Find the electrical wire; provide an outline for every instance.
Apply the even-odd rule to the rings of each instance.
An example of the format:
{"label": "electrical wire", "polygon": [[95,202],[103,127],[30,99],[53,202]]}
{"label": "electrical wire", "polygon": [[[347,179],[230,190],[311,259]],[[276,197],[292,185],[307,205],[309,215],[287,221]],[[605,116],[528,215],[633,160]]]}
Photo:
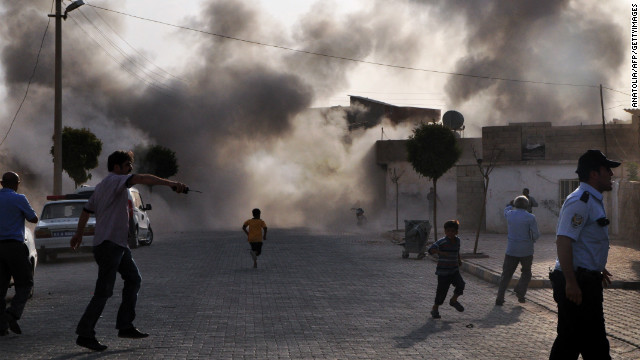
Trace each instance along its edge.
{"label": "electrical wire", "polygon": [[[310,55],[311,55],[341,60],[399,69],[425,72],[448,75],[500,81],[558,86],[594,88],[599,88],[601,85],[579,84],[516,79],[484,75],[479,75],[463,73],[419,68],[401,65],[389,64],[352,58],[336,55],[327,54],[306,50],[302,50],[279,45],[271,44],[250,40],[235,37],[192,28],[186,26],[178,25],[126,13],[98,6],[87,4],[89,6],[102,10],[142,20],[176,28],[200,33],[217,37],[246,43]],[[630,95],[618,90],[605,86],[601,86],[605,89],[627,95]]]}
{"label": "electrical wire", "polygon": [[117,63],[119,64],[121,68],[133,76],[144,82],[148,85],[157,90],[161,93],[168,96],[172,96],[170,92],[172,89],[166,87],[162,84],[159,85],[155,83],[143,78],[135,72],[129,69],[117,59],[98,41],[87,31],[85,30],[75,18],[71,17],[71,18],[85,34],[93,40],[98,46],[102,48],[105,53]]}
{"label": "electrical wire", "polygon": [[[39,60],[46,36],[51,20],[49,17],[41,42],[40,47],[37,54],[35,63],[33,68],[32,73],[28,81],[26,90],[21,102],[14,116],[8,129],[3,138],[0,142],[0,146],[2,146],[7,138],[25,102],[29,92],[29,90],[36,72]],[[50,12],[53,12],[54,3],[52,0],[52,6]]]}
{"label": "electrical wire", "polygon": [[[138,50],[132,45],[113,28],[93,7],[90,7],[95,15],[117,36],[120,40],[126,44],[143,59],[149,63],[162,72],[171,77],[184,83],[188,81],[172,74],[161,67],[157,65],[147,58],[142,52]],[[148,70],[157,75],[160,76],[163,76],[151,70]]]}

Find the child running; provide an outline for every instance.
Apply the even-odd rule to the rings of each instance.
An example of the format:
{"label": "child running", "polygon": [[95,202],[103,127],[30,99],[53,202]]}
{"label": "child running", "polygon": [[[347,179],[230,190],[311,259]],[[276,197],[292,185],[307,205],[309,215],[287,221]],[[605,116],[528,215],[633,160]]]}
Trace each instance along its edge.
{"label": "child running", "polygon": [[438,261],[436,271],[436,275],[438,275],[438,280],[435,301],[430,315],[435,319],[441,318],[438,310],[439,306],[443,304],[448,292],[450,285],[454,285],[454,291],[449,303],[453,307],[459,312],[463,312],[464,308],[457,300],[459,296],[463,294],[465,283],[460,274],[459,267],[461,265],[460,250],[460,240],[457,236],[460,223],[456,220],[450,220],[444,223],[445,236],[434,243],[427,251],[431,254],[438,254]]}
{"label": "child running", "polygon": [[242,229],[248,236],[248,241],[251,247],[250,253],[252,258],[254,262],[253,267],[257,269],[257,258],[261,253],[263,242],[266,238],[267,232],[267,226],[265,222],[260,219],[261,211],[257,208],[252,210],[253,218],[248,220],[244,222]]}

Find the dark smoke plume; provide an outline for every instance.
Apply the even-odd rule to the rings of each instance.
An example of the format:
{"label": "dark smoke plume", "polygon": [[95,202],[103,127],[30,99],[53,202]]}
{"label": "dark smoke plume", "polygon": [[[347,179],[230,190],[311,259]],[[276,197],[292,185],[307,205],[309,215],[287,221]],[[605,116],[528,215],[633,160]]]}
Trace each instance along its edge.
{"label": "dark smoke plume", "polygon": [[[134,68],[134,55],[115,63],[82,28],[92,29],[80,14],[96,20],[91,8],[83,7],[72,13],[63,26],[63,121],[66,126],[90,128],[104,143],[99,168],[93,171],[96,182],[106,174],[106,157],[111,151],[154,143],[176,151],[180,169],[176,178],[205,193],[182,196],[173,195],[166,189],[154,189],[149,201],[155,203],[152,221],[168,230],[219,227],[239,227],[254,207],[262,208],[264,217],[274,226],[322,226],[339,224],[352,215],[349,209],[354,206],[367,206],[376,202],[372,171],[378,171],[371,152],[380,129],[348,135],[344,111],[308,111],[316,96],[329,94],[348,86],[347,72],[358,64],[295,54],[200,34],[178,32],[193,50],[189,54],[174,54],[184,64],[177,75],[187,83],[172,79],[150,84],[139,80],[142,70]],[[206,3],[198,17],[184,20],[195,28],[229,36],[282,44],[306,50],[360,58],[397,59],[399,45],[406,46],[417,41],[417,35],[409,31],[393,31],[397,23],[392,15],[372,17],[373,9],[337,18],[329,11],[316,11],[322,4],[301,19],[291,37],[282,34],[282,27],[267,20],[253,2],[212,0]],[[26,109],[2,152],[25,165],[24,171],[39,175],[42,196],[51,186],[51,159],[48,153],[51,144],[53,109],[53,25],[50,30]],[[15,104],[25,88],[50,9],[50,0],[3,3],[3,24],[0,29],[3,46],[1,56],[9,104]],[[100,13],[118,29],[121,25],[117,15]],[[408,62],[418,56],[418,50],[403,56]],[[124,2],[111,1],[108,7],[117,8]],[[391,135],[395,130],[385,126],[385,132]],[[4,119],[1,125],[5,129],[9,124]],[[67,181],[64,190],[71,190]]]}
{"label": "dark smoke plume", "polygon": [[[417,1],[428,5],[436,11],[444,26],[463,26],[466,33],[466,55],[456,61],[454,72],[514,79],[593,85],[607,84],[623,64],[624,46],[621,27],[606,16],[600,8],[567,0],[519,1],[500,0],[496,1],[480,0],[472,1]],[[470,101],[468,118],[477,121],[476,126],[531,121],[549,121],[556,125],[562,124],[595,123],[600,110],[598,90],[578,87],[534,85],[515,82],[459,77],[451,77],[445,88],[454,107],[462,107]]]}

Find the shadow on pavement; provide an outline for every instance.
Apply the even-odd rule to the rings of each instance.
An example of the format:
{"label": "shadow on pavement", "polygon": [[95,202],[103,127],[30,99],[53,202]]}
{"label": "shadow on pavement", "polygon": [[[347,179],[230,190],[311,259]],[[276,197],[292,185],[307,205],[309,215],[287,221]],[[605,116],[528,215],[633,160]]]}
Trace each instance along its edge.
{"label": "shadow on pavement", "polygon": [[136,351],[138,349],[124,349],[112,350],[108,349],[102,352],[93,352],[90,350],[82,350],[82,348],[78,347],[79,351],[75,353],[63,355],[51,358],[51,360],[79,359],[97,359],[105,357],[122,358],[126,358],[126,355],[121,355],[124,354],[131,353]]}
{"label": "shadow on pavement", "polygon": [[435,333],[449,330],[453,321],[445,321],[439,320],[429,319],[426,324],[406,335],[401,337],[394,338],[398,343],[395,347],[402,348],[409,348],[413,346],[418,343],[425,341],[428,337],[430,335]]}
{"label": "shadow on pavement", "polygon": [[512,306],[504,305],[502,306],[494,306],[487,314],[484,319],[479,320],[480,324],[479,325],[480,328],[493,328],[497,326],[502,326],[514,324],[520,322],[520,316],[524,309],[520,306]]}

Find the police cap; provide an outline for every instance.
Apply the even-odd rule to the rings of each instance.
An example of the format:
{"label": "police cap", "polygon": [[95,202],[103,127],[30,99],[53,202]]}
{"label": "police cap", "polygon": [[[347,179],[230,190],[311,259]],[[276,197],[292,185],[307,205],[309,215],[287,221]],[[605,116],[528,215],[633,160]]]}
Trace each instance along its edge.
{"label": "police cap", "polygon": [[600,150],[595,150],[593,149],[586,152],[579,158],[578,167],[576,171],[579,175],[582,173],[587,173],[593,170],[599,170],[600,166],[604,166],[608,168],[615,168],[621,165],[621,163],[616,161],[609,160]]}

